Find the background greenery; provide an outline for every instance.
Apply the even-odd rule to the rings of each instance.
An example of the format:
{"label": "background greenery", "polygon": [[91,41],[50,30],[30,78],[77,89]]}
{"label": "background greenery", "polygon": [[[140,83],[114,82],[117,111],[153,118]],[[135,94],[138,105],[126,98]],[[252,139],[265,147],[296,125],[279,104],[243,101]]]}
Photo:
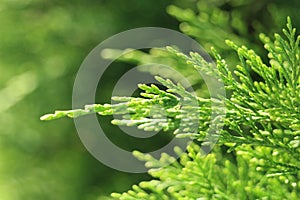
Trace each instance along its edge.
{"label": "background greenery", "polygon": [[27,199],[94,199],[103,195],[107,196],[113,191],[121,191],[129,188],[131,184],[145,178],[145,176],[128,174],[116,171],[103,165],[92,157],[80,142],[72,121],[64,120],[53,123],[42,123],[38,118],[43,114],[57,108],[65,109],[71,107],[71,95],[74,78],[81,63],[90,50],[106,38],[121,31],[142,26],[158,26],[176,28],[178,23],[165,13],[165,8],[171,1],[156,2],[154,8],[152,2],[135,0],[123,1],[98,1],[94,0],[82,1],[44,1],[40,0],[24,1],[0,0],[0,131],[0,200]]}
{"label": "background greenery", "polygon": [[[200,25],[188,23],[192,16],[190,11],[177,10],[173,7],[169,7],[168,12],[184,22],[180,26],[183,31],[196,38],[207,48],[213,45],[225,56],[232,56],[228,52],[223,41],[228,38],[247,45],[255,49],[260,49],[258,39],[258,32],[272,33],[284,25],[287,14],[292,17],[295,28],[299,26],[300,20],[297,16],[299,5],[297,0],[287,3],[280,1],[233,0],[229,1],[216,0],[210,1],[201,1],[197,4],[193,1],[176,1],[166,0],[162,1],[130,0],[98,1],[94,0],[82,1],[51,1],[33,0],[29,1],[9,0],[0,0],[0,138],[0,199],[6,200],[23,199],[101,199],[113,192],[119,192],[127,190],[132,184],[150,178],[144,174],[129,174],[116,171],[103,165],[92,157],[85,149],[81,143],[71,120],[61,120],[49,123],[40,122],[39,117],[43,114],[60,108],[65,109],[71,108],[71,95],[74,78],[81,62],[91,49],[106,38],[123,30],[145,26],[156,26],[177,29],[179,23],[165,12],[167,5],[176,4],[180,7],[185,8],[189,7],[197,13],[200,9]],[[112,70],[105,81],[119,76],[125,69]],[[108,87],[106,91],[101,90],[103,101],[109,99],[110,91]],[[108,124],[109,120],[104,119],[107,129],[113,132],[117,131]],[[207,15],[218,16],[209,21]],[[232,57],[228,62],[235,62],[236,57]]]}

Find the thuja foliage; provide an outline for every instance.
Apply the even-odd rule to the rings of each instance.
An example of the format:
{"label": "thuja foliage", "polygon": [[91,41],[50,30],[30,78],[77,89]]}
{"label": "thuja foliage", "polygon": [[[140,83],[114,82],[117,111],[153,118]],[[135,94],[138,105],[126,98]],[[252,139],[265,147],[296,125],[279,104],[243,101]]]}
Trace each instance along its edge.
{"label": "thuja foliage", "polygon": [[[146,131],[158,130],[171,131],[178,137],[189,137],[197,141],[202,141],[210,132],[210,123],[212,110],[222,109],[219,103],[224,102],[226,107],[226,116],[214,133],[219,137],[218,144],[211,154],[205,156],[197,144],[191,143],[188,147],[186,152],[178,148],[173,149],[181,157],[177,160],[164,153],[158,161],[149,155],[134,151],[136,157],[146,162],[146,166],[150,168],[149,173],[154,179],[133,186],[131,190],[121,194],[113,193],[113,197],[121,199],[298,199],[300,195],[300,71],[300,36],[296,37],[296,30],[292,26],[291,21],[288,17],[287,26],[282,35],[275,34],[273,40],[262,33],[260,37],[268,53],[269,63],[264,63],[260,57],[252,50],[244,46],[240,46],[231,41],[226,41],[227,46],[236,52],[239,62],[232,71],[224,60],[213,47],[212,54],[216,62],[216,66],[205,61],[199,54],[191,52],[188,56],[168,46],[168,52],[186,62],[186,67],[192,67],[217,78],[224,83],[228,96],[221,99],[217,98],[203,98],[189,92],[182,86],[162,77],[155,78],[168,89],[163,90],[155,85],[140,84],[139,88],[143,91],[140,97],[113,97],[117,104],[98,104],[88,105],[83,109],[60,111],[43,116],[41,120],[51,120],[66,116],[73,117],[94,113],[101,115],[110,115],[115,114],[122,115],[121,119],[113,120],[112,123],[118,125],[135,126]],[[162,111],[154,114],[152,110],[153,106],[158,106]],[[224,155],[224,147],[228,151]]]}
{"label": "thuja foliage", "polygon": [[[294,16],[295,24],[299,24],[298,17],[298,9],[300,5],[300,1],[292,0],[288,4],[279,0],[270,1],[266,0],[230,0],[232,1],[216,0],[209,1],[203,0],[198,0],[194,3],[196,8],[182,8],[183,6],[171,5],[167,7],[167,13],[180,21],[180,30],[184,33],[196,39],[208,52],[213,45],[225,59],[230,68],[239,62],[230,47],[224,43],[224,39],[229,39],[239,45],[244,45],[263,56],[263,60],[265,60],[264,49],[260,46],[261,44],[257,36],[262,32],[268,35],[279,29],[284,22],[285,16],[290,15]],[[174,55],[160,49],[151,49],[149,54],[138,51],[124,55],[120,60],[132,63],[133,62],[140,64],[152,62],[162,62],[176,68],[176,70],[185,69],[180,71],[184,75],[188,76],[190,80],[194,80],[193,72],[184,67],[185,64],[175,59]],[[148,70],[154,74],[158,70],[153,68]],[[195,81],[199,84],[199,79]]]}

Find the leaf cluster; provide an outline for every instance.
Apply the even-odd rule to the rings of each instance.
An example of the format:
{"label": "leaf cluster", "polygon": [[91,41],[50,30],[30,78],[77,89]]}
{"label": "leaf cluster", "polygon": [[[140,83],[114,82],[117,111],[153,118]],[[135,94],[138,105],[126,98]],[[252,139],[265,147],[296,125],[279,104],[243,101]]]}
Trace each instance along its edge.
{"label": "leaf cluster", "polygon": [[[252,50],[244,46],[239,46],[229,40],[225,43],[236,52],[240,63],[231,71],[225,60],[212,48],[212,52],[216,61],[216,66],[206,62],[198,53],[192,53],[188,56],[181,53],[172,48],[168,48],[169,52],[185,60],[186,64],[209,75],[214,76],[220,81],[224,82],[225,88],[231,96],[224,98],[201,98],[188,91],[179,84],[174,84],[171,80],[155,77],[168,90],[163,90],[154,85],[138,85],[143,91],[140,97],[113,97],[117,104],[89,105],[83,109],[67,111],[61,111],[42,117],[43,120],[50,120],[65,116],[76,117],[84,114],[97,113],[101,115],[122,115],[121,119],[113,120],[114,124],[118,125],[135,126],[146,131],[158,130],[173,131],[175,135],[183,137],[190,137],[202,142],[209,132],[212,110],[217,110],[218,106],[212,106],[212,102],[225,102],[226,110],[226,115],[223,122],[218,125],[219,129],[212,134],[219,136],[219,145],[225,145],[234,155],[232,159],[222,159],[223,153],[218,147],[210,156],[204,157],[198,146],[192,143],[188,148],[188,152],[181,156],[179,161],[171,162],[175,159],[164,154],[159,161],[138,152],[133,153],[140,159],[147,161],[146,165],[151,168],[149,172],[155,180],[141,183],[126,193],[111,196],[122,199],[285,199],[296,199],[299,194],[300,158],[300,139],[299,114],[300,110],[299,45],[300,36],[296,37],[296,31],[292,26],[289,17],[287,23],[287,29],[282,29],[285,38],[276,33],[273,41],[261,33],[260,37],[268,53],[269,63],[265,64],[259,56]],[[167,162],[173,163],[167,167],[160,167]],[[182,152],[175,148],[175,152]]]}

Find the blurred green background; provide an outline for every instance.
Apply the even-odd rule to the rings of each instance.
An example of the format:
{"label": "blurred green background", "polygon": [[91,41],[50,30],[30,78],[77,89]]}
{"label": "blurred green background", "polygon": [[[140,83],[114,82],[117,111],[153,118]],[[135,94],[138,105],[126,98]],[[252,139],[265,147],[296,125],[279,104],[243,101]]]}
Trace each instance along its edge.
{"label": "blurred green background", "polygon": [[[152,1],[138,0],[121,1],[91,0],[84,1],[74,0],[70,1],[14,0],[0,0],[0,7],[0,148],[0,200],[31,199],[74,199],[104,199],[100,196],[107,196],[114,191],[120,192],[129,189],[132,184],[148,177],[146,175],[122,173],[104,166],[89,154],[79,139],[72,120],[60,120],[53,122],[40,122],[39,117],[44,114],[59,109],[71,109],[71,101],[73,82],[81,63],[85,57],[95,46],[108,37],[125,30],[137,27],[150,26],[170,27],[174,29],[178,28],[178,22],[165,12],[166,6],[171,4],[171,0],[157,1],[154,6]],[[119,73],[116,69],[114,73]]]}
{"label": "blurred green background", "polygon": [[[67,1],[17,0],[0,0],[0,200],[33,199],[64,199],[81,200],[104,199],[112,192],[120,192],[128,190],[132,184],[150,178],[145,174],[130,174],[116,171],[105,166],[91,156],[84,147],[78,137],[72,120],[66,119],[50,122],[40,122],[39,117],[44,114],[59,109],[71,109],[71,102],[73,82],[80,64],[88,53],[103,40],[119,32],[138,27],[153,26],[163,27],[178,30],[179,22],[165,12],[167,5],[176,4],[182,7],[197,8],[194,0],[180,0],[176,1],[166,0],[159,1],[135,0],[129,0],[125,1],[117,0],[110,1],[106,0]],[[240,20],[252,25],[255,20],[261,22],[257,31],[250,25],[243,34],[234,33],[247,43],[257,43],[257,33],[263,31],[267,33],[282,27],[286,19],[286,15],[290,14],[295,23],[300,20],[296,16],[298,2],[292,1],[288,4],[277,1],[271,7],[268,0],[260,1],[251,0],[231,1],[213,0],[215,1],[202,1],[206,4],[220,7],[226,11],[234,7],[236,13],[240,13],[242,17]],[[111,118],[104,119],[104,129],[114,132],[119,131],[108,124]],[[111,70],[107,77],[119,77],[125,70]],[[265,10],[270,8],[280,11],[280,14],[271,16]],[[101,91],[103,96],[108,100],[111,90]],[[200,41],[206,41],[201,35],[193,35]],[[220,41],[212,39],[211,44],[215,41]]]}

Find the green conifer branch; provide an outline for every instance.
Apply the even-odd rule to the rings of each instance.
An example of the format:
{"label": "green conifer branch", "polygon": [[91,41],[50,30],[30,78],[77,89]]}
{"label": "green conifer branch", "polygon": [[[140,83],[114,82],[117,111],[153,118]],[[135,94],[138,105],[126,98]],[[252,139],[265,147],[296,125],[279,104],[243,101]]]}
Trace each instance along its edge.
{"label": "green conifer branch", "polygon": [[[164,155],[159,161],[134,151],[134,155],[145,161],[147,166],[153,169],[148,172],[157,180],[141,183],[128,192],[121,194],[113,194],[112,196],[121,199],[261,199],[271,199],[275,196],[279,199],[296,199],[300,192],[299,180],[300,174],[300,117],[299,38],[295,36],[296,31],[292,26],[291,21],[288,17],[287,26],[283,31],[285,38],[276,33],[274,41],[262,34],[260,36],[268,53],[270,61],[268,64],[263,63],[262,59],[252,50],[229,41],[225,43],[236,52],[240,62],[232,71],[223,58],[212,48],[212,52],[216,61],[216,67],[206,61],[196,53],[192,53],[188,56],[183,54],[172,48],[167,48],[168,52],[185,61],[187,65],[213,76],[223,82],[230,96],[224,99],[226,107],[225,128],[220,130],[219,145],[223,144],[236,153],[234,161],[216,159],[222,155],[219,148],[212,154],[204,158],[199,148],[195,143],[188,147],[188,153],[181,156],[179,161],[173,162],[174,158]],[[212,101],[220,101],[216,99],[201,98],[189,92],[179,84],[174,84],[171,80],[155,77],[168,90],[163,90],[154,85],[140,84],[139,88],[143,90],[140,97],[113,97],[117,104],[99,104],[89,105],[82,109],[66,111],[60,111],[40,117],[44,120],[50,120],[63,117],[74,117],[94,113],[102,115],[110,115],[115,114],[122,115],[121,119],[112,120],[117,125],[135,126],[146,131],[156,130],[172,131],[179,137],[185,136],[202,141],[208,133],[212,110],[218,112],[218,106],[213,106]],[[158,106],[161,112],[153,112],[154,107]],[[173,163],[163,168],[163,163]],[[194,124],[198,125],[195,131]]]}
{"label": "green conifer branch", "polygon": [[187,148],[187,154],[177,147],[173,150],[180,155],[180,160],[173,163],[165,167],[160,167],[162,163],[170,162],[175,159],[164,154],[158,161],[147,154],[133,153],[141,160],[146,161],[146,166],[151,167],[149,173],[155,180],[141,182],[139,185],[134,185],[130,191],[121,194],[113,193],[112,197],[123,200],[134,199],[185,199],[189,200],[200,199],[275,199],[297,199],[297,180],[291,176],[287,175],[278,174],[274,176],[268,176],[263,172],[257,173],[260,169],[256,163],[263,162],[258,159],[253,159],[245,152],[238,152],[237,156],[235,161],[223,159],[219,149],[215,149],[213,154],[203,156],[199,146],[192,144]]}

